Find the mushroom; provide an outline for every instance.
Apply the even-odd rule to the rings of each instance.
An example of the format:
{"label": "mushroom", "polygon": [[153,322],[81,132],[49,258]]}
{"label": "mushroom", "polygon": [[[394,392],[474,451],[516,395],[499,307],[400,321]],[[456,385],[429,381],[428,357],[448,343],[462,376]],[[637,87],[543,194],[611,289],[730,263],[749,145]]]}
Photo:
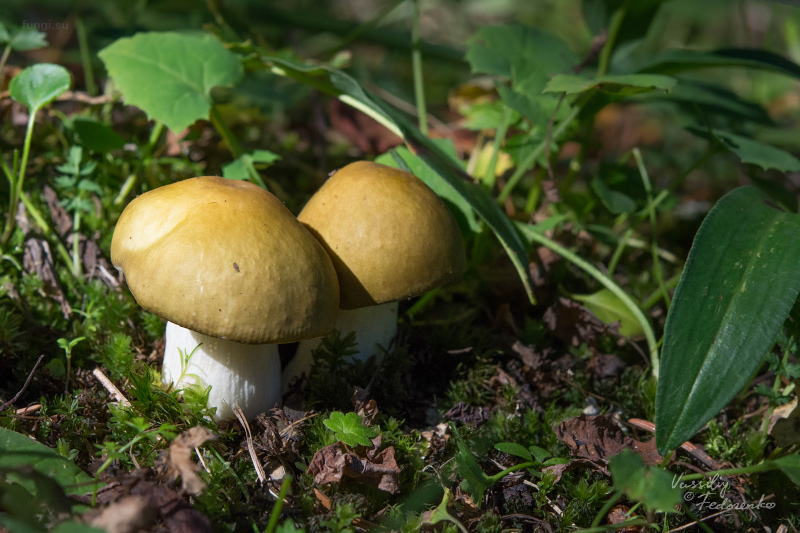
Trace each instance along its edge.
{"label": "mushroom", "polygon": [[232,419],[234,403],[238,403],[248,419],[280,402],[280,361],[276,344],[322,336],[333,329],[339,300],[338,284],[333,264],[321,245],[274,195],[248,182],[212,177],[199,177],[157,188],[134,199],[123,211],[112,238],[111,262],[124,273],[131,292],[143,308],[167,320],[163,380],[178,386],[194,383],[210,386],[209,407],[216,407],[216,420]]}
{"label": "mushroom", "polygon": [[[357,353],[354,357],[364,361],[374,353],[375,344],[387,348],[397,332],[398,300],[416,296],[443,285],[460,276],[465,268],[465,251],[463,239],[455,219],[440,198],[418,178],[410,173],[372,162],[357,162],[346,166],[334,174],[309,201],[297,218],[317,237],[331,257],[338,276],[340,289],[340,306],[336,326],[341,333],[356,332]],[[282,390],[286,391],[291,380],[309,369],[312,363],[312,352],[319,344],[319,339],[300,342],[296,356],[283,371]]]}

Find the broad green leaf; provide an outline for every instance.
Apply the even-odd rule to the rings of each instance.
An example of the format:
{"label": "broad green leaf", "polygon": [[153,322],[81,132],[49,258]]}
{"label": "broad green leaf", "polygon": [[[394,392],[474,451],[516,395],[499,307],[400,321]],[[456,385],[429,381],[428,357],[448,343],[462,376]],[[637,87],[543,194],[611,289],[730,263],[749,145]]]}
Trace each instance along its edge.
{"label": "broad green leaf", "polygon": [[75,118],[73,121],[73,127],[79,139],[81,144],[89,150],[102,153],[106,153],[123,148],[125,141],[123,137],[118,134],[108,126],[89,118]]}
{"label": "broad green leaf", "polygon": [[82,471],[77,465],[62,457],[51,449],[23,435],[4,428],[0,428],[0,468],[11,468],[30,465],[38,472],[53,479],[66,489],[67,493],[76,493],[85,492],[85,488],[70,489],[70,487],[77,484],[91,482],[92,478]]}
{"label": "broad green leaf", "polygon": [[656,435],[659,453],[665,454],[689,439],[740,391],[760,364],[800,292],[800,215],[783,211],[757,188],[749,186],[736,189],[722,198],[708,214],[696,236],[679,283],[666,321],[656,403]]}
{"label": "broad green leaf", "polygon": [[462,489],[470,494],[475,504],[480,506],[484,493],[493,483],[478,464],[476,459],[469,447],[457,433],[455,433],[458,452],[455,457],[456,467],[458,474],[462,477],[462,481],[461,485]]}
{"label": "broad green leaf", "polygon": [[358,445],[367,446],[372,446],[370,439],[378,435],[378,431],[364,425],[360,416],[352,411],[345,414],[337,411],[331,413],[328,419],[323,420],[323,424],[336,433],[336,438],[349,446],[354,446]]}
{"label": "broad green leaf", "polygon": [[673,487],[673,476],[669,473],[654,466],[646,467],[641,456],[628,449],[624,449],[621,453],[608,459],[609,467],[615,488],[624,492],[629,498],[643,503],[649,508],[664,512],[675,512],[674,507],[682,502],[682,491],[677,487]]}
{"label": "broad green leaf", "polygon": [[516,456],[525,460],[526,461],[533,461],[533,456],[530,451],[521,445],[513,442],[501,442],[496,444],[495,445],[495,449],[507,454]]}
{"label": "broad green leaf", "polygon": [[[546,124],[558,104],[559,100],[556,96],[542,93],[551,76],[564,72],[574,67],[580,60],[561,39],[538,28],[519,24],[508,25],[487,26],[480,29],[470,40],[466,57],[474,73],[483,73],[502,76],[511,82],[510,88],[503,83],[498,84],[497,89],[504,103],[525,116],[535,124]],[[565,114],[570,110],[565,101],[559,108],[560,113]]]}
{"label": "broad green leaf", "polygon": [[613,95],[628,96],[655,91],[669,92],[676,86],[677,79],[663,75],[649,74],[610,75],[593,78],[572,74],[557,74],[551,78],[543,90],[544,93],[563,92],[569,95],[581,93],[593,89]]}
{"label": "broad green leaf", "polygon": [[785,456],[775,460],[775,464],[779,467],[782,472],[787,475],[793,483],[800,485],[800,454],[795,453],[795,454]]}
{"label": "broad green leaf", "polygon": [[637,70],[642,73],[648,72],[666,74],[674,73],[703,68],[732,67],[741,67],[772,71],[794,77],[800,78],[800,66],[793,62],[777,54],[759,49],[740,49],[733,48],[714,51],[704,51],[684,49],[667,51],[649,60],[650,61]]}
{"label": "broad green leaf", "polygon": [[211,35],[187,35],[169,32],[138,33],[130,38],[119,39],[98,53],[128,104],[141,108],[152,119],[161,121],[173,131],[182,131],[199,119],[207,119],[212,104],[211,91],[214,87],[235,85],[242,77],[243,70],[238,57],[226,49],[220,41]]}
{"label": "broad green leaf", "polygon": [[730,132],[718,130],[709,130],[699,127],[688,127],[689,131],[697,135],[708,139],[712,137],[720,142],[723,146],[736,155],[745,163],[754,164],[765,170],[774,169],[785,172],[793,172],[800,171],[800,160],[791,154],[783,150]]}
{"label": "broad green leaf", "polygon": [[33,115],[42,107],[55,99],[69,89],[71,80],[68,71],[63,67],[54,64],[40,63],[27,68],[12,79],[9,85],[10,95],[12,99],[25,105]]}
{"label": "broad green leaf", "polygon": [[586,295],[572,295],[572,298],[581,302],[602,321],[607,324],[611,324],[616,322],[620,322],[619,333],[627,338],[632,338],[641,336],[644,332],[637,319],[625,304],[615,295],[609,290],[604,288],[595,293]]}
{"label": "broad green leaf", "polygon": [[[454,189],[450,184],[443,180],[422,160],[405,147],[399,147],[393,150],[401,160],[407,170],[419,178],[435,192],[448,206],[456,219],[463,235],[467,236],[472,233],[478,232],[480,228],[474,210],[467,200]],[[387,153],[376,158],[376,162],[392,166],[399,167],[391,153]],[[446,140],[453,152],[454,157],[454,149],[451,141]],[[448,147],[443,148],[449,152]]]}
{"label": "broad green leaf", "polygon": [[692,116],[696,116],[698,106],[707,114],[718,114],[730,119],[740,121],[744,120],[766,125],[774,125],[774,122],[764,108],[757,104],[744,100],[730,90],[721,86],[682,78],[678,84],[668,94],[653,92],[640,95],[636,97],[636,101],[651,102],[655,101],[672,103],[682,107]]}
{"label": "broad green leaf", "polygon": [[19,51],[26,51],[41,48],[47,46],[46,34],[34,28],[20,28],[7,26],[0,22],[0,45],[10,45],[11,49]]}
{"label": "broad green leaf", "polygon": [[636,210],[636,202],[629,196],[624,193],[615,190],[607,186],[605,182],[597,175],[589,182],[592,188],[598,196],[605,207],[613,214],[618,215],[624,213],[630,213]]}
{"label": "broad green leaf", "polygon": [[272,56],[262,56],[261,60],[268,64],[275,73],[309,84],[324,92],[338,97],[344,102],[367,114],[403,138],[407,144],[436,173],[431,175],[433,181],[438,179],[452,187],[490,227],[506,251],[517,271],[529,298],[533,302],[532,280],[528,269],[527,246],[507,216],[503,213],[490,195],[481,187],[473,183],[471,177],[463,171],[459,162],[416,129],[403,114],[367,92],[351,77],[342,71],[324,66],[311,66]]}

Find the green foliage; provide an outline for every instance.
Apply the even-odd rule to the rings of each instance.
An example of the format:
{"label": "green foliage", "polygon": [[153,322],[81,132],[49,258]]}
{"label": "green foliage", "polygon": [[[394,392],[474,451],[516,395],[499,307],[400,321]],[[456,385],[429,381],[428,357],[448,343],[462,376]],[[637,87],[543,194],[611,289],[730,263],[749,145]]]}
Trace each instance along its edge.
{"label": "green foliage", "polygon": [[0,44],[8,47],[13,50],[22,51],[37,49],[47,46],[46,34],[35,29],[31,28],[19,28],[0,22]]}
{"label": "green foliage", "polygon": [[668,473],[656,467],[645,467],[642,457],[631,450],[625,449],[619,454],[609,459],[609,467],[616,490],[623,492],[631,499],[643,503],[652,509],[664,512],[675,512],[674,507],[682,502],[682,494],[680,489],[673,486],[673,477]]}
{"label": "green foliage", "polygon": [[180,132],[199,119],[208,119],[212,104],[211,91],[214,87],[235,85],[241,78],[243,72],[239,59],[225,48],[219,40],[210,35],[185,35],[169,32],[138,33],[135,37],[119,39],[98,53],[128,104],[138,106],[153,119],[160,121],[175,132]]}
{"label": "green foliage", "polygon": [[371,439],[378,435],[378,431],[365,425],[358,414],[351,412],[345,414],[334,410],[323,422],[326,427],[334,432],[337,440],[341,441],[350,446],[371,446]]}
{"label": "green foliage", "polygon": [[[91,481],[91,478],[73,463],[59,455],[49,448],[23,435],[0,427],[0,468],[5,469],[26,468],[31,468],[43,476],[54,481],[67,493],[83,492],[82,488],[75,485]],[[30,492],[34,488],[23,478],[17,481]]]}
{"label": "green foliage", "polygon": [[656,434],[659,450],[664,453],[687,440],[725,405],[744,385],[760,364],[788,313],[800,290],[800,246],[792,244],[800,233],[800,215],[785,212],[775,207],[766,195],[751,186],[735,190],[720,201],[707,217],[696,238],[674,297],[674,302],[667,319],[656,408]]}
{"label": "green foliage", "polygon": [[109,371],[112,377],[116,379],[121,379],[129,374],[132,368],[134,356],[131,346],[132,341],[130,337],[122,333],[113,333],[106,342],[103,347],[103,364]]}
{"label": "green foliage", "polygon": [[31,112],[31,118],[45,105],[49,103],[69,89],[71,81],[68,71],[62,66],[51,64],[38,64],[26,69],[13,78],[9,86],[9,91],[12,99],[26,106]]}

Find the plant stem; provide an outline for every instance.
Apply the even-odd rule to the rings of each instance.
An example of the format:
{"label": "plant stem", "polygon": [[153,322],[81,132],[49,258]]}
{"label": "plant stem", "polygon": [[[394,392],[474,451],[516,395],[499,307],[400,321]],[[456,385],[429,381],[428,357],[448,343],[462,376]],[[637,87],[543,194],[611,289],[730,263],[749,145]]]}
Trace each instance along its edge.
{"label": "plant stem", "polygon": [[773,470],[778,468],[773,461],[767,461],[746,467],[724,469],[701,473],[684,475],[680,476],[679,480],[684,481],[692,481],[696,480],[707,479],[711,476],[720,476],[720,477],[744,474],[750,474],[764,471]]}
{"label": "plant stem", "polygon": [[3,52],[1,57],[0,55],[0,84],[2,83],[3,77],[2,73],[6,62],[10,53],[11,49],[10,43],[5,46]]}
{"label": "plant stem", "polygon": [[211,122],[217,131],[228,145],[234,160],[242,155],[243,150],[240,144],[232,132],[225,123],[216,105],[212,105],[210,114]]}
{"label": "plant stem", "polygon": [[96,96],[98,91],[97,86],[94,79],[90,55],[86,33],[86,30],[81,18],[79,16],[76,20],[76,31],[78,39],[81,61],[84,73],[84,80],[87,92],[92,96]]}
{"label": "plant stem", "polygon": [[72,237],[73,241],[72,260],[72,273],[75,278],[82,276],[82,267],[79,250],[80,238],[80,233],[79,233],[81,221],[81,213],[79,208],[75,210],[73,217],[73,228]]}
{"label": "plant stem", "polygon": [[640,325],[644,333],[648,346],[653,375],[657,378],[659,369],[658,346],[652,327],[644,314],[637,304],[612,280],[595,267],[584,260],[566,248],[533,229],[529,225],[517,222],[515,224],[527,238],[540,244],[554,251],[594,278],[617,297],[630,311]]}
{"label": "plant stem", "polygon": [[591,527],[597,527],[602,519],[603,519],[614,504],[621,498],[623,494],[621,491],[617,490],[607,501],[604,505],[596,515],[591,524]]}
{"label": "plant stem", "polygon": [[651,253],[653,264],[653,272],[668,311],[671,303],[668,291],[665,286],[660,261],[658,254],[657,235],[657,219],[655,209],[653,206],[654,201],[653,196],[652,187],[648,172],[645,166],[639,148],[635,147],[633,152],[646,193],[648,213],[651,227]]}
{"label": "plant stem", "polygon": [[387,6],[369,21],[364,22],[342,37],[342,40],[333,48],[321,54],[323,57],[331,57],[348,46],[351,43],[356,40],[364,34],[371,31],[387,16],[407,0],[396,0],[395,2]]}
{"label": "plant stem", "polygon": [[512,115],[510,108],[504,106],[500,125],[497,130],[494,138],[492,155],[485,174],[483,178],[483,182],[486,188],[491,191],[494,188],[496,179],[496,167],[502,145],[505,139]]}
{"label": "plant stem", "polygon": [[270,519],[264,533],[273,533],[276,527],[283,506],[284,500],[291,484],[292,476],[286,474],[282,482],[279,494],[270,515]]}
{"label": "plant stem", "polygon": [[7,243],[15,227],[16,221],[14,214],[22,192],[32,137],[33,128],[35,122],[36,110],[31,110],[29,117],[23,148],[22,160],[20,164],[19,171],[15,186],[10,190],[10,209],[6,219],[6,224],[0,242],[3,245]]}
{"label": "plant stem", "polygon": [[[497,201],[501,206],[528,169],[532,166],[543,151],[547,142],[546,138],[540,142],[518,167],[498,196]],[[556,139],[561,136],[568,126],[577,116],[581,109],[581,105],[575,105],[568,116],[563,119],[554,130],[550,140]]]}
{"label": "plant stem", "polygon": [[614,12],[610,21],[606,41],[600,53],[597,72],[597,77],[603,76],[607,74],[610,62],[610,57],[615,46],[617,37],[623,21],[627,12],[628,2],[626,1]]}
{"label": "plant stem", "polygon": [[424,87],[422,57],[421,52],[420,21],[419,0],[412,0],[413,11],[412,20],[412,66],[414,81],[414,85],[419,124],[419,128],[422,134],[428,136],[427,112]]}

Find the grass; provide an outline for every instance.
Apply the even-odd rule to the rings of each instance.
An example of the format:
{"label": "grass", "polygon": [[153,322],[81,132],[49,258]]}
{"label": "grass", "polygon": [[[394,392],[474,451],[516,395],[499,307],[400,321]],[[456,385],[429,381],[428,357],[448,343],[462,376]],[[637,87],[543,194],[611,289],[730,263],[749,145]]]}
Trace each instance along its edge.
{"label": "grass", "polygon": [[[0,428],[30,437],[105,485],[84,486],[30,473],[34,455],[0,455],[0,526],[38,532],[70,527],[86,532],[104,505],[120,503],[120,487],[177,501],[215,531],[437,531],[470,532],[613,530],[634,524],[665,532],[682,528],[731,529],[797,527],[797,437],[779,441],[768,420],[776,408],[797,398],[797,312],[792,313],[748,385],[691,440],[708,454],[681,451],[643,467],[627,459],[609,462],[615,439],[649,440],[653,435],[629,419],[655,420],[658,354],[675,284],[706,206],[743,181],[766,179],[781,199],[797,197],[798,186],[783,174],[746,165],[719,145],[688,136],[681,123],[687,115],[719,128],[743,126],[734,117],[639,99],[609,102],[596,93],[561,98],[564,108],[536,118],[520,112],[542,102],[512,100],[515,79],[469,67],[444,49],[432,48],[431,16],[446,8],[408,1],[407,44],[402,46],[374,36],[376,26],[397,29],[404,3],[378,9],[354,28],[330,22],[331,33],[345,33],[346,43],[335,42],[317,26],[331,13],[317,12],[292,32],[258,34],[258,18],[245,25],[240,12],[215,2],[196,14],[249,68],[244,84],[214,92],[213,114],[177,135],[109,92],[87,101],[106,82],[95,54],[107,44],[101,15],[82,15],[75,41],[63,50],[85,68],[81,85],[75,64],[65,60],[77,84],[69,97],[41,108],[34,128],[24,128],[26,109],[4,97],[1,101],[0,152],[11,187],[0,190],[0,205],[16,204],[16,176],[25,176],[25,211],[1,213],[12,223],[0,255],[0,401],[20,396],[0,414]],[[108,260],[111,236],[123,208],[136,194],[195,175],[218,175],[237,155],[267,148],[282,159],[248,166],[249,179],[263,183],[297,213],[328,172],[356,159],[373,159],[383,136],[306,86],[265,74],[256,54],[290,56],[287,46],[294,38],[298,56],[313,50],[356,50],[350,69],[361,83],[414,100],[419,129],[437,136],[446,115],[464,166],[486,145],[480,174],[471,178],[525,243],[536,303],[532,303],[497,236],[456,197],[444,195],[449,207],[474,217],[464,225],[470,265],[462,280],[401,304],[400,332],[389,349],[364,362],[352,361],[353,336],[333,332],[315,352],[311,374],[291,388],[284,405],[248,421],[248,432],[236,421],[215,423],[202,387],[178,390],[161,382],[164,320],[140,308]],[[396,484],[396,491],[378,489],[378,478],[350,473],[333,483],[316,482],[310,467],[326,447],[372,468],[378,453],[394,452]],[[666,476],[722,472],[728,492],[708,491],[708,502],[741,504],[720,514],[687,497],[670,506],[670,483],[645,484],[657,472]],[[623,10],[609,14],[610,36],[592,57],[585,27],[564,38],[582,49],[597,74],[620,68],[614,55],[626,38]],[[632,316],[642,335],[625,339],[611,320],[600,321],[570,297],[596,294],[603,288],[618,298],[610,316]],[[216,438],[189,448],[190,466],[206,486],[194,494],[187,489],[172,444],[197,425],[211,430]],[[584,413],[620,428],[619,436],[598,435],[590,424],[572,441],[558,429]],[[752,84],[754,94],[738,96],[761,109],[778,103],[758,100],[764,80],[758,73],[735,71],[729,85]],[[96,122],[100,137],[122,136],[124,145],[110,148],[88,138],[77,117]],[[377,118],[399,135],[406,129],[347,93],[338,99]],[[696,25],[694,11],[686,7],[655,23]],[[407,70],[401,75],[368,73],[380,57]],[[150,503],[155,518],[141,529],[170,530],[169,517]],[[635,53],[653,58],[660,49],[657,37],[649,36]],[[798,109],[777,113],[777,131],[788,132]],[[7,64],[23,66],[33,59],[13,49]],[[37,513],[23,513],[16,501],[38,501]],[[124,401],[96,378],[95,369],[107,376]],[[716,26],[712,37],[723,43],[730,29]],[[0,21],[11,22],[13,9],[3,7]],[[763,46],[779,50],[774,31]],[[433,97],[450,91],[453,105]],[[746,507],[765,499],[772,507]],[[308,81],[324,89],[325,78]],[[635,481],[622,481],[627,468]]]}

